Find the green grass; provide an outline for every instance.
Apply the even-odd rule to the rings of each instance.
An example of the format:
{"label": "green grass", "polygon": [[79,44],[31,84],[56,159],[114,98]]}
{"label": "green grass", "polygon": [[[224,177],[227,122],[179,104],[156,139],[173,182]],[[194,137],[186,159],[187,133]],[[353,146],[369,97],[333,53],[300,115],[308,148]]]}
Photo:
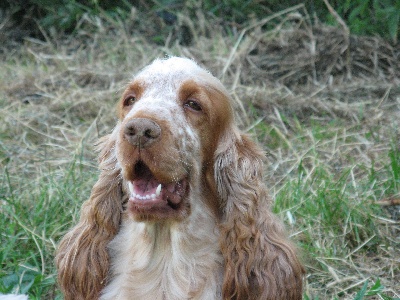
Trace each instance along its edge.
{"label": "green grass", "polygon": [[[39,26],[69,33],[76,31],[85,17],[94,18],[100,16],[112,22],[129,19],[132,6],[146,19],[154,19],[157,23],[161,23],[153,36],[153,41],[164,45],[166,38],[158,32],[168,33],[164,28],[169,27],[174,20],[177,24],[177,11],[182,11],[188,18],[195,19],[199,10],[205,12],[208,16],[225,23],[229,29],[229,22],[241,26],[247,23],[249,19],[258,20],[270,15],[300,4],[304,7],[302,13],[318,17],[321,21],[336,24],[337,20],[329,11],[323,1],[304,2],[300,1],[247,1],[229,0],[217,1],[213,0],[193,1],[165,0],[147,2],[120,0],[115,1],[105,0],[101,1],[95,0],[30,0],[23,4],[10,2],[0,3],[0,8],[7,9],[13,12],[13,19],[16,20],[25,14],[24,22],[31,26],[31,30],[37,34],[41,31]],[[336,11],[347,24],[352,33],[363,35],[380,35],[392,40],[395,45],[397,43],[400,20],[399,2],[395,0],[355,0],[351,1],[334,1],[330,3]],[[278,24],[274,21],[265,24],[271,29]]]}
{"label": "green grass", "polygon": [[11,177],[7,170],[1,179],[0,183],[2,187],[0,197],[2,204],[0,208],[3,221],[0,226],[1,237],[0,256],[1,269],[0,274],[0,293],[8,293],[12,292],[29,293],[32,299],[53,299],[58,293],[55,288],[56,277],[53,260],[56,244],[60,238],[76,219],[82,201],[90,191],[90,186],[93,182],[94,173],[84,169],[78,162],[74,162],[60,172],[49,169],[43,170],[44,174],[37,179],[24,180],[21,178]]}
{"label": "green grass", "polygon": [[[398,90],[388,88],[389,78],[365,78],[365,74],[354,74],[351,82],[336,75],[331,87],[322,82],[287,87],[278,82],[271,82],[268,71],[258,69],[247,61],[256,58],[260,61],[271,59],[264,54],[266,44],[279,41],[290,42],[286,35],[295,29],[287,27],[264,33],[260,27],[248,32],[238,44],[238,33],[232,31],[228,34],[214,23],[204,25],[208,34],[195,36],[193,47],[182,47],[172,38],[168,44],[161,46],[150,41],[140,30],[118,25],[118,19],[110,26],[89,19],[82,30],[71,38],[50,39],[45,42],[27,40],[13,51],[0,53],[0,197],[0,293],[18,292],[29,294],[30,299],[62,299],[56,285],[56,272],[53,261],[57,242],[77,220],[82,202],[87,199],[97,176],[97,167],[93,145],[98,138],[110,132],[115,123],[115,104],[125,85],[135,72],[154,58],[167,54],[193,56],[223,80],[234,98],[240,126],[250,132],[266,151],[266,184],[275,200],[274,210],[285,222],[304,259],[307,271],[304,299],[322,300],[395,299],[400,293],[398,285],[400,248],[397,208],[377,205],[380,200],[400,196],[400,150],[398,146]],[[368,90],[361,96],[357,93],[361,89]],[[384,97],[381,89],[391,91]],[[278,44],[267,49],[280,48]]]}
{"label": "green grass", "polygon": [[[398,174],[398,159],[395,164],[391,161],[380,171],[372,169],[370,173],[366,173],[364,179],[354,182],[352,170],[344,170],[337,176],[331,175],[327,165],[320,165],[310,173],[306,174],[302,161],[293,175],[283,185],[276,194],[275,211],[281,215],[293,230],[293,234],[300,245],[310,269],[319,270],[309,278],[309,282],[318,282],[322,286],[332,286],[332,277],[326,274],[342,277],[358,271],[356,264],[343,264],[343,260],[353,258],[357,260],[375,253],[381,253],[386,249],[397,245],[385,240],[385,231],[377,222],[377,218],[381,213],[381,208],[373,203],[374,196],[398,194],[398,189],[391,189],[399,183],[398,179],[393,173]],[[378,295],[385,299],[394,299],[383,292],[384,287],[380,282],[378,275],[374,279],[366,280],[361,291],[359,286],[353,287],[349,291],[358,292],[354,298],[345,299],[368,299]],[[322,297],[306,295],[304,299],[343,299],[327,295]],[[400,152],[392,149],[386,154],[391,157],[397,157]],[[400,272],[400,265],[396,266],[394,272]],[[388,267],[382,266],[382,270],[390,271]],[[378,186],[373,182],[383,182]],[[338,292],[338,296],[343,296],[342,292]],[[375,284],[370,280],[376,280]]]}
{"label": "green grass", "polygon": [[[394,269],[382,264],[381,269],[371,270],[367,277],[354,283],[355,276],[370,258],[384,254],[389,249],[397,246],[397,242],[386,236],[390,230],[379,220],[386,217],[381,207],[374,202],[399,194],[400,149],[394,139],[393,132],[386,137],[386,141],[392,141],[379,156],[370,161],[357,155],[359,141],[363,140],[366,145],[376,143],[378,132],[371,128],[367,130],[358,124],[350,125],[347,119],[329,119],[329,121],[317,119],[300,119],[291,116],[289,111],[286,116],[282,112],[276,117],[279,122],[271,120],[257,122],[251,131],[265,147],[271,164],[268,168],[270,179],[270,187],[275,199],[275,212],[281,215],[288,225],[301,248],[309,270],[313,270],[309,276],[309,288],[315,292],[305,294],[305,299],[373,299],[378,296],[382,299],[398,299],[385,292],[385,288],[379,277],[380,272],[400,272],[400,266],[395,264]],[[252,109],[253,118],[260,120],[260,115]]]}

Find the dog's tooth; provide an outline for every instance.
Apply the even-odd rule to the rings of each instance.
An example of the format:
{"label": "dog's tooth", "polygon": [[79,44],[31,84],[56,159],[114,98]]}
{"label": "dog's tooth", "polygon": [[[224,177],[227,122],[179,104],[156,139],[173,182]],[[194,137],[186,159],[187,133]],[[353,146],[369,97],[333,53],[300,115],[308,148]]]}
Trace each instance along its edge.
{"label": "dog's tooth", "polygon": [[151,199],[155,199],[156,198],[156,194],[151,194]]}
{"label": "dog's tooth", "polygon": [[132,195],[135,194],[134,191],[134,186],[133,185],[129,180],[128,184],[129,190]]}
{"label": "dog's tooth", "polygon": [[151,198],[150,195],[146,195],[145,197],[146,199],[150,199]]}
{"label": "dog's tooth", "polygon": [[156,195],[157,197],[160,196],[161,192],[162,186],[163,185],[159,184],[156,190]]}

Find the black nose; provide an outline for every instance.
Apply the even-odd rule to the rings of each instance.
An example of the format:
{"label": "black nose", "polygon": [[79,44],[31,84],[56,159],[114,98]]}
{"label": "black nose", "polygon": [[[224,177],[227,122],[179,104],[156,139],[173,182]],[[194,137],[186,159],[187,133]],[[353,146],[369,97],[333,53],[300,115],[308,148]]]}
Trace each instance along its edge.
{"label": "black nose", "polygon": [[149,119],[143,118],[137,118],[129,121],[125,124],[124,131],[124,135],[127,141],[134,146],[141,148],[145,148],[149,146],[155,142],[160,138],[161,134],[161,129],[159,125],[155,122]]}

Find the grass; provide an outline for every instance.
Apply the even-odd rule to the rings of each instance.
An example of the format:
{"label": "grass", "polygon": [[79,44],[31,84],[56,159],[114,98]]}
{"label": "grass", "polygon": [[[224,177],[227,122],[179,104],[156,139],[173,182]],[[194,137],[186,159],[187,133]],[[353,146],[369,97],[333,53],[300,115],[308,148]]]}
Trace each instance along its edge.
{"label": "grass", "polygon": [[2,271],[0,277],[0,292],[7,293],[14,292],[29,293],[32,299],[54,299],[58,294],[55,288],[55,273],[53,259],[57,241],[69,226],[76,221],[82,199],[90,192],[90,185],[94,183],[94,171],[84,170],[81,164],[74,162],[61,171],[43,170],[42,176],[36,179],[27,180],[11,178],[7,171],[0,182],[5,189],[1,192],[2,206],[2,215],[5,221],[0,227],[2,233],[1,237],[2,243],[0,260],[2,265]]}
{"label": "grass", "polygon": [[[324,78],[327,71],[315,62],[311,65],[309,56],[301,55],[306,43],[286,47],[278,58],[280,43],[290,43],[291,36],[314,30],[305,23],[290,23],[290,16],[282,16],[280,27],[264,33],[261,26],[250,29],[242,36],[233,30],[228,34],[215,24],[204,24],[194,36],[194,45],[182,47],[171,37],[164,46],[152,43],[138,31],[129,27],[130,20],[110,24],[104,19],[86,19],[73,37],[49,38],[45,41],[27,39],[17,48],[7,45],[0,53],[0,178],[0,293],[16,292],[29,294],[30,299],[62,299],[55,283],[56,273],[53,262],[57,242],[78,219],[81,204],[88,196],[97,176],[96,156],[92,146],[98,138],[109,132],[115,124],[115,103],[132,74],[156,57],[167,54],[194,57],[224,81],[236,104],[237,119],[241,127],[254,136],[266,151],[266,183],[275,199],[275,212],[283,218],[303,256],[307,271],[304,299],[395,299],[400,297],[399,206],[381,206],[380,200],[400,197],[400,151],[398,141],[398,99],[400,92],[390,80],[385,69],[381,72],[354,73],[351,81],[343,79],[346,74],[330,61],[332,74]],[[293,67],[294,72],[282,72],[266,63],[283,59],[298,61]],[[323,47],[324,35],[329,39],[337,33],[325,27],[315,31],[318,46]],[[398,62],[385,56],[390,66],[398,69]],[[324,80],[332,77],[330,85]],[[265,62],[263,69],[257,62]],[[363,51],[355,49],[358,56]]]}
{"label": "grass", "polygon": [[[374,297],[378,294],[386,299],[395,299],[386,295],[379,277],[384,272],[400,272],[399,263],[394,264],[395,269],[386,264],[373,266],[367,262],[377,257],[389,259],[387,250],[397,246],[397,241],[383,238],[391,232],[382,223],[382,207],[374,204],[376,199],[381,199],[386,195],[398,195],[399,151],[394,144],[385,152],[386,160],[383,166],[364,165],[361,161],[349,160],[348,166],[339,168],[336,166],[337,162],[329,162],[326,158],[326,147],[330,148],[330,153],[334,152],[333,143],[343,146],[354,141],[353,132],[347,137],[338,138],[345,128],[339,122],[323,128],[312,121],[310,126],[296,127],[300,133],[292,132],[298,137],[293,140],[286,136],[286,140],[289,145],[285,147],[272,143],[274,150],[286,148],[288,152],[295,151],[300,154],[302,149],[306,149],[302,154],[291,158],[296,162],[284,168],[287,173],[283,175],[284,179],[275,187],[275,211],[281,215],[292,229],[293,235],[300,245],[308,263],[308,270],[313,270],[308,277],[309,288],[312,292],[308,294],[306,299],[336,299],[332,295],[336,294],[339,299],[362,299]],[[370,284],[363,289],[372,288],[373,280],[379,280],[380,292],[365,292],[360,295],[362,284]],[[275,184],[276,176],[272,175],[273,179]],[[283,159],[277,160],[282,163]]]}

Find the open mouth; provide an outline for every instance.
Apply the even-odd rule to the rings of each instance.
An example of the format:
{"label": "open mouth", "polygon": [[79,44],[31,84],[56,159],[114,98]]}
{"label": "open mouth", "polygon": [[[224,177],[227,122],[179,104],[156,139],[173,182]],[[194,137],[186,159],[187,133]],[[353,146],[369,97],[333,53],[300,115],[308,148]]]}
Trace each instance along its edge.
{"label": "open mouth", "polygon": [[167,214],[173,211],[178,211],[183,203],[188,191],[188,179],[184,178],[179,180],[166,183],[158,181],[143,161],[136,162],[134,169],[135,179],[128,181],[129,193],[130,193],[129,198],[128,207],[131,212],[148,215],[151,214]]}

